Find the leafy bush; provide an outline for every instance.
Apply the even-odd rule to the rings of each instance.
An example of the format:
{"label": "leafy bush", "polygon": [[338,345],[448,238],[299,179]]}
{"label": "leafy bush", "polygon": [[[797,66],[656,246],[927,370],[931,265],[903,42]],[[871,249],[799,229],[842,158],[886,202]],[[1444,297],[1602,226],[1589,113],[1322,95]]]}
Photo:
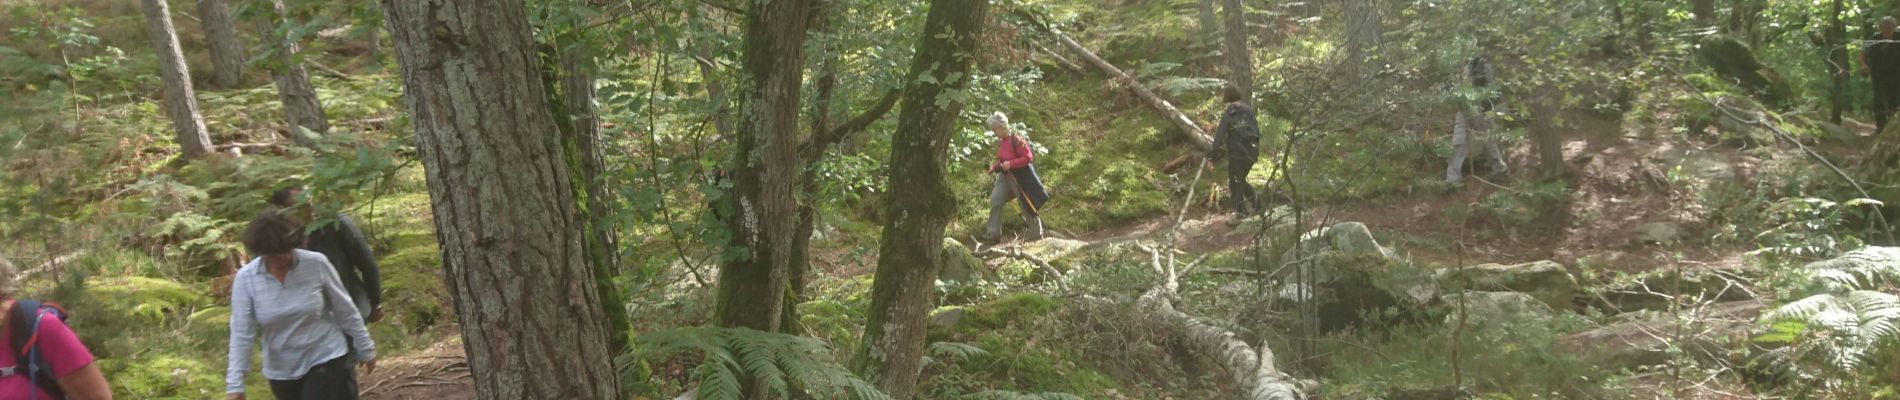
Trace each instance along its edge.
{"label": "leafy bush", "polygon": [[[618,357],[616,361],[627,372],[640,361],[659,362],[671,357],[689,354],[704,358],[692,374],[699,398],[716,400],[745,398],[741,382],[744,377],[758,379],[775,398],[786,398],[794,389],[819,398],[856,398],[870,400],[890,398],[862,379],[852,374],[831,357],[831,350],[822,342],[810,338],[738,328],[688,327],[648,333],[639,336],[636,342],[642,344],[636,352]],[[637,382],[643,379],[639,376],[623,376],[627,382]]]}

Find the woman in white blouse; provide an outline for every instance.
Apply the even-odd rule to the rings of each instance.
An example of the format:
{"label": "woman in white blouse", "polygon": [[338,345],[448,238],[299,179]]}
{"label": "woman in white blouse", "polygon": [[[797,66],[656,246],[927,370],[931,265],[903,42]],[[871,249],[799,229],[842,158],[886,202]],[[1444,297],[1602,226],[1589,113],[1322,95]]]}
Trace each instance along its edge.
{"label": "woman in white blouse", "polygon": [[[362,363],[366,372],[374,368],[375,346],[339,277],[323,255],[299,249],[305,241],[304,225],[281,210],[271,210],[258,215],[248,226],[242,238],[247,251],[257,256],[236,273],[232,286],[229,357],[227,376],[227,400],[245,400],[245,376],[248,372],[253,343],[261,338],[263,346],[263,373],[278,400],[349,400],[358,399],[354,363]],[[351,343],[357,348],[354,359],[348,354]]]}

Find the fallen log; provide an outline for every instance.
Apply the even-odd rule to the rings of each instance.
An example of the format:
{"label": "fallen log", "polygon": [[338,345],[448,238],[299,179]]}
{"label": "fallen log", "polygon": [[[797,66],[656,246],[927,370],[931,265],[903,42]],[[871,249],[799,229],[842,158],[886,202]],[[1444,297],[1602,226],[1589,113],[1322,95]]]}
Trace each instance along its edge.
{"label": "fallen log", "polygon": [[1096,55],[1065,34],[1053,33],[1054,37],[1070,50],[1080,55],[1093,66],[1108,75],[1131,93],[1143,100],[1170,121],[1181,135],[1200,150],[1205,151],[1212,149],[1212,143],[1206,133],[1191,119],[1168,101],[1160,97],[1129,75]]}
{"label": "fallen log", "polygon": [[1059,66],[1073,73],[1080,74],[1086,73],[1086,71],[1082,66],[1059,53],[1053,51],[1038,43],[1032,43],[1034,49],[1043,54],[1050,56],[1053,61]]}
{"label": "fallen log", "polygon": [[1006,250],[993,247],[984,249],[974,254],[985,259],[1000,257],[1005,257],[1024,261],[1036,266],[1052,276],[1054,281],[1062,293],[1070,293],[1069,289],[1066,284],[1066,275],[1047,261],[1022,251],[1019,247],[1012,246]]}
{"label": "fallen log", "polygon": [[1301,390],[1294,378],[1276,369],[1273,352],[1264,346],[1256,350],[1224,328],[1206,323],[1179,310],[1172,305],[1172,299],[1178,296],[1179,277],[1172,265],[1164,265],[1159,251],[1144,247],[1150,254],[1155,269],[1162,274],[1165,280],[1142,295],[1137,301],[1137,309],[1151,318],[1162,321],[1172,337],[1180,340],[1195,352],[1216,362],[1242,391],[1240,398],[1251,400],[1290,400],[1302,398]]}

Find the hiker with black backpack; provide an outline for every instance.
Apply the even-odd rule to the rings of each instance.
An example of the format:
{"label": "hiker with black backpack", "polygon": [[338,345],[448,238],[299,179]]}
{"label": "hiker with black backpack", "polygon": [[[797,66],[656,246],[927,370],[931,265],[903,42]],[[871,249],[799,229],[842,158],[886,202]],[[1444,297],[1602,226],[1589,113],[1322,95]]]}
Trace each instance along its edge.
{"label": "hiker with black backpack", "polygon": [[1236,216],[1228,221],[1231,226],[1237,224],[1254,213],[1259,201],[1258,196],[1246,178],[1259,158],[1258,145],[1260,138],[1256,111],[1249,103],[1243,91],[1235,84],[1229,83],[1223,86],[1222,97],[1226,104],[1210,150],[1206,157],[1207,163],[1212,165],[1226,158],[1229,181],[1229,189]]}
{"label": "hiker with black backpack", "polygon": [[252,345],[261,339],[263,346],[263,374],[277,400],[357,400],[356,363],[361,363],[366,373],[375,369],[375,345],[335,270],[322,254],[299,249],[306,241],[304,223],[283,210],[269,210],[260,214],[249,223],[242,237],[246,251],[256,256],[233,276],[231,295],[230,339],[227,378],[227,400],[245,400],[245,378],[250,366]]}
{"label": "hiker with black backpack", "polygon": [[999,145],[996,159],[989,165],[987,172],[995,176],[990,195],[990,207],[985,234],[980,240],[993,243],[1001,240],[1003,211],[1008,202],[1017,201],[1022,209],[1027,223],[1027,240],[1039,240],[1045,233],[1039,216],[1041,208],[1049,197],[1032,164],[1034,152],[1029,143],[1022,135],[1016,134],[1010,129],[1008,117],[1003,112],[994,112],[986,121],[986,126],[997,138]]}
{"label": "hiker with black backpack", "polygon": [[4,335],[10,351],[0,351],[0,399],[54,400],[65,399],[76,400],[113,399],[109,386],[91,353],[65,323],[66,312],[55,304],[16,298],[17,288],[14,278],[17,274],[16,266],[0,257],[0,298],[4,298]]}
{"label": "hiker with black backpack", "polygon": [[[369,323],[379,322],[382,318],[381,305],[382,290],[378,263],[366,237],[352,219],[338,212],[333,219],[308,232],[308,242],[302,248],[324,255],[341,278],[343,285],[362,318]],[[299,185],[279,189],[267,200],[271,205],[285,209],[300,208],[305,212],[312,213],[305,218],[315,217],[313,208],[308,203],[305,186]]]}
{"label": "hiker with black backpack", "polygon": [[1452,142],[1452,153],[1448,164],[1446,182],[1453,185],[1463,184],[1463,173],[1471,141],[1477,141],[1484,151],[1484,159],[1494,181],[1508,177],[1508,167],[1503,159],[1497,138],[1493,133],[1493,122],[1489,115],[1503,112],[1497,107],[1499,91],[1494,68],[1484,54],[1480,54],[1468,60],[1463,67],[1464,81],[1470,84],[1469,91],[1472,95],[1469,101],[1462,102],[1455,117]]}

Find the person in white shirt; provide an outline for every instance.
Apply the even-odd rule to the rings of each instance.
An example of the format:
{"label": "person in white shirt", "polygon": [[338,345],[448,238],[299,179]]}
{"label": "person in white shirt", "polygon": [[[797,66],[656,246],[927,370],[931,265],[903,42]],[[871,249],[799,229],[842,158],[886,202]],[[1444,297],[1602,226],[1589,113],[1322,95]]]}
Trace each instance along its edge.
{"label": "person in white shirt", "polygon": [[[322,254],[298,249],[306,242],[304,224],[282,211],[270,209],[252,220],[243,235],[244,246],[256,257],[235,274],[232,289],[227,391],[227,400],[245,400],[245,376],[249,370],[253,343],[261,339],[263,346],[262,372],[278,400],[352,400],[358,398],[354,363],[361,363],[366,373],[374,368],[375,348],[363,320],[334,269]],[[355,357],[350,356],[349,345],[355,345]]]}

